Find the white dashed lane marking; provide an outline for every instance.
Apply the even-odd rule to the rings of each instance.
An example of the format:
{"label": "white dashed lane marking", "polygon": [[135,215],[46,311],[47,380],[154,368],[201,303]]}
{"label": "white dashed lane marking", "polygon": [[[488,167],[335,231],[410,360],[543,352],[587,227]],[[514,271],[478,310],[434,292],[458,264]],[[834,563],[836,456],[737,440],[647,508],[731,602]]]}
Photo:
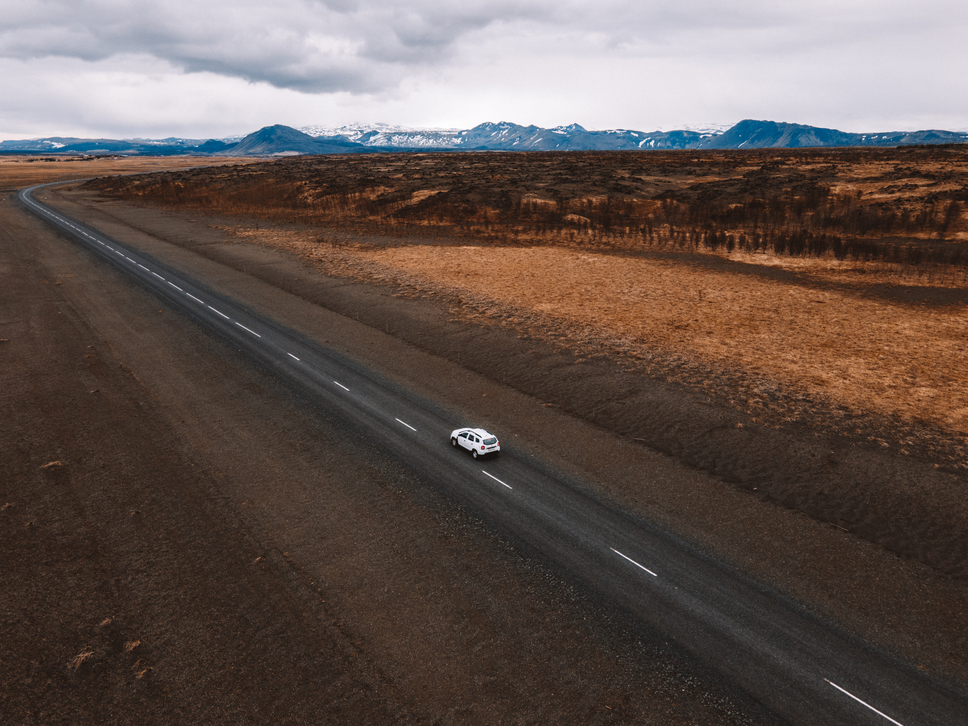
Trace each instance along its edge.
{"label": "white dashed lane marking", "polygon": [[245,330],[255,336],[259,338],[263,337],[262,336],[244,325],[236,321],[235,320],[235,324],[239,327]]}
{"label": "white dashed lane marking", "polygon": [[345,386],[337,381],[333,381],[334,384],[338,386],[344,390],[348,392],[351,390]]}
{"label": "white dashed lane marking", "polygon": [[416,433],[416,429],[410,425],[403,421],[398,418],[395,419],[395,420]]}
{"label": "white dashed lane marking", "polygon": [[483,470],[482,469],[482,473],[483,473],[490,478],[507,488],[512,490],[512,487],[503,481]]}
{"label": "white dashed lane marking", "polygon": [[207,307],[214,312],[223,318],[227,320],[230,320],[231,318],[220,311],[209,305]]}
{"label": "white dashed lane marking", "polygon": [[896,726],[902,726],[904,725],[885,714],[833,682],[826,678],[823,680],[852,699]]}
{"label": "white dashed lane marking", "polygon": [[609,548],[614,552],[626,560],[654,577],[659,577],[656,573],[630,558],[621,552],[613,548]]}

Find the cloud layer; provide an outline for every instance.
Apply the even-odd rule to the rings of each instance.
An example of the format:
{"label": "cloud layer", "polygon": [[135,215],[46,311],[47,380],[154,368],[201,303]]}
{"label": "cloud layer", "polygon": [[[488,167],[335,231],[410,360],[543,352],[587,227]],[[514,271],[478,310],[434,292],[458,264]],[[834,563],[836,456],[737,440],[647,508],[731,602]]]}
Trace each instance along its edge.
{"label": "cloud layer", "polygon": [[397,86],[409,67],[423,67],[441,62],[464,37],[493,23],[519,19],[539,19],[548,12],[542,3],[463,2],[451,3],[351,0],[278,0],[270,4],[248,0],[202,3],[171,0],[151,4],[135,0],[48,0],[47,2],[17,2],[4,19],[0,40],[0,56],[20,60],[59,56],[90,63],[133,55],[148,55],[189,73],[207,72],[307,93],[347,92],[370,93]]}
{"label": "cloud layer", "polygon": [[284,118],[265,118],[265,123],[335,123],[358,120],[437,125],[466,125],[498,118],[547,125],[577,121],[593,128],[624,126],[642,128],[755,117],[879,130],[932,121],[966,127],[968,7],[962,0],[925,0],[918,4],[893,0],[803,0],[799,3],[694,1],[460,0],[280,0],[270,4],[249,0],[194,2],[183,0],[10,0],[0,23],[0,90],[11,103],[0,110],[0,133],[56,121],[87,127],[99,112],[105,131],[138,123],[138,114],[124,104],[141,103],[142,123],[151,126],[172,115],[179,127],[224,127],[230,114],[246,124],[265,103]]}

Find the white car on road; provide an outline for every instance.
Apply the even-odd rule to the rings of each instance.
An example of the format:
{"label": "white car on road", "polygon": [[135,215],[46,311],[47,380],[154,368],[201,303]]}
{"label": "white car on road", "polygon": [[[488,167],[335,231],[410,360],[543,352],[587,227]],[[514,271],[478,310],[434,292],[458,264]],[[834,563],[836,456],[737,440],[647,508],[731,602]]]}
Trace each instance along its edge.
{"label": "white car on road", "polygon": [[477,428],[463,428],[452,431],[451,436],[451,444],[455,447],[462,447],[470,451],[474,458],[490,454],[497,454],[500,450],[500,443],[497,437],[483,429]]}

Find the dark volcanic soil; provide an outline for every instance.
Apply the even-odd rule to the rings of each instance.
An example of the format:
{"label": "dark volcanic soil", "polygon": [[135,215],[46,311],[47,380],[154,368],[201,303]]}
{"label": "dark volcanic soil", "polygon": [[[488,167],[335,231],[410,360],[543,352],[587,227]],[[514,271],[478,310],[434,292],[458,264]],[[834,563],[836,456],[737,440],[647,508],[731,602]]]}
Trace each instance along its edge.
{"label": "dark volcanic soil", "polygon": [[[0,520],[4,547],[0,711],[16,723],[280,722],[389,723],[773,723],[755,704],[585,589],[523,553],[341,426],[98,262],[25,217],[8,196],[0,205],[0,264],[7,282],[0,290],[0,440],[5,445]],[[865,638],[964,688],[968,680],[965,611],[968,594],[956,532],[964,497],[952,488],[942,508],[892,484],[873,503],[845,489],[861,478],[934,482],[941,474],[859,449],[830,450],[808,432],[764,432],[752,451],[759,481],[778,490],[736,486],[716,469],[737,449],[735,414],[675,386],[649,384],[604,361],[587,363],[499,329],[456,323],[442,304],[394,297],[396,290],[326,278],[282,253],[230,240],[201,219],[70,197],[64,207],[109,233],[196,274],[293,327],[340,348],[429,395],[440,395],[509,438],[519,437],[620,504],[666,525]],[[896,555],[890,541],[860,537],[800,512],[832,501],[876,532],[931,531],[938,558]],[[635,424],[667,438],[669,454],[702,460],[690,467],[621,436],[623,418],[591,416],[599,399],[625,396]],[[777,504],[794,467],[809,467],[819,485],[795,510]]]}

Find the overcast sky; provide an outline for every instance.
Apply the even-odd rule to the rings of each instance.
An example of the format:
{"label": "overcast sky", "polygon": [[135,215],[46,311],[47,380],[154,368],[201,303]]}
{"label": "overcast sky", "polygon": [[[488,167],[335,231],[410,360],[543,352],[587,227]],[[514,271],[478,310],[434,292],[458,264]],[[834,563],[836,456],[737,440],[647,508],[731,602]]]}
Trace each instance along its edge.
{"label": "overcast sky", "polygon": [[468,128],[485,121],[505,121],[549,127],[577,123],[591,129],[657,130],[734,123],[745,118],[795,122],[854,132],[929,129],[968,130],[968,2],[961,0],[383,0],[0,0],[0,140],[52,136],[217,138],[248,133],[270,124],[333,126],[357,122],[432,128]]}

